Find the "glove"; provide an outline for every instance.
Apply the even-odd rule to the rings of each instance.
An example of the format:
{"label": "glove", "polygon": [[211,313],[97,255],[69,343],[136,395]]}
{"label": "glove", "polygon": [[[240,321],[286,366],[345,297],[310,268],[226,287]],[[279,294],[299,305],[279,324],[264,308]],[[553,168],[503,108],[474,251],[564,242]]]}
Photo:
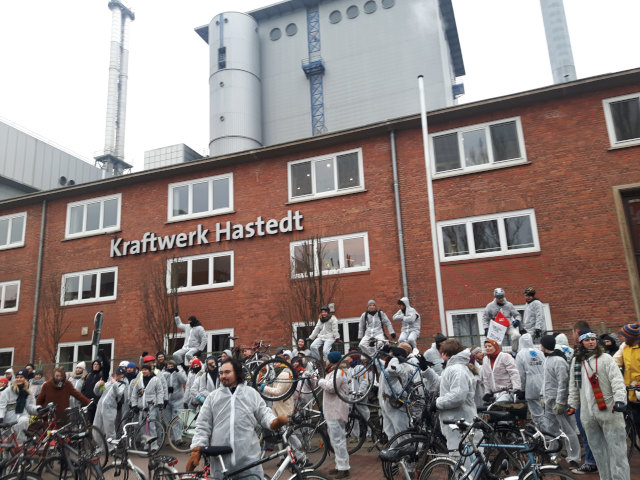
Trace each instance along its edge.
{"label": "glove", "polygon": [[618,412],[625,413],[627,409],[627,405],[625,403],[621,402],[615,402],[613,408],[612,406],[612,411],[614,412]]}
{"label": "glove", "polygon": [[184,410],[188,409],[188,404],[189,403],[185,402],[183,404],[183,409],[186,409]]}
{"label": "glove", "polygon": [[391,346],[387,344],[388,345],[384,345],[384,348],[383,346],[382,351],[388,354],[391,350]]}
{"label": "glove", "polygon": [[4,423],[4,418],[0,418],[0,424]]}
{"label": "glove", "polygon": [[140,412],[140,410],[138,406],[134,406],[132,409],[133,413],[135,414],[139,414]]}
{"label": "glove", "polygon": [[309,344],[313,342],[314,341],[310,338],[307,338],[306,341],[307,344]]}
{"label": "glove", "polygon": [[568,407],[566,415],[567,414],[569,416],[574,415],[576,410],[572,407]]}
{"label": "glove", "polygon": [[143,351],[141,355],[142,358],[143,356],[143,358],[148,355],[148,352],[147,351]]}
{"label": "glove", "polygon": [[202,404],[204,403],[205,399],[205,397],[201,395],[200,394],[197,398],[198,401]]}
{"label": "glove", "polygon": [[559,415],[566,414],[568,409],[567,405],[557,403],[553,408],[554,412]]}
{"label": "glove", "polygon": [[396,335],[395,333],[391,333],[391,335],[390,335],[393,340],[396,340]]}
{"label": "glove", "polygon": [[172,387],[168,387],[168,393],[170,394],[174,392],[174,388]]}
{"label": "glove", "polygon": [[259,390],[262,392],[264,392],[265,386],[267,385],[263,384],[260,384],[259,386]]}
{"label": "glove", "polygon": [[340,339],[339,337],[335,339],[336,344],[337,343],[341,342],[341,337]]}
{"label": "glove", "polygon": [[174,313],[173,311],[174,317],[178,317],[179,315],[178,311],[175,311]]}
{"label": "glove", "polygon": [[525,392],[521,390],[517,390],[515,393],[518,400],[525,400]]}
{"label": "glove", "polygon": [[534,336],[535,338],[539,338],[541,335],[541,329],[535,329],[534,332]]}
{"label": "glove", "polygon": [[271,430],[274,431],[279,429],[285,425],[288,424],[289,420],[290,419],[286,416],[282,415],[277,417],[271,422],[270,427]]}
{"label": "glove", "polygon": [[422,354],[418,354],[416,357],[418,360],[419,365],[421,370],[427,370],[429,367],[430,366],[428,361],[426,360]]}
{"label": "glove", "polygon": [[483,395],[482,400],[486,403],[490,402],[493,398],[493,394],[491,393],[487,393]]}
{"label": "glove", "polygon": [[437,410],[437,398],[433,398],[430,403],[429,406],[429,412],[432,414],[436,412]]}
{"label": "glove", "polygon": [[517,320],[513,320],[515,321],[512,321],[512,325],[514,328],[519,326],[520,324],[521,323]]}
{"label": "glove", "polygon": [[372,347],[374,347],[376,345],[376,341],[375,339],[371,339],[369,342],[369,346]]}
{"label": "glove", "polygon": [[198,465],[200,461],[201,456],[200,451],[200,447],[194,447],[187,461],[186,466],[186,470],[189,471],[193,471]]}
{"label": "glove", "polygon": [[485,328],[484,331],[484,336],[487,337],[488,333],[488,328]]}

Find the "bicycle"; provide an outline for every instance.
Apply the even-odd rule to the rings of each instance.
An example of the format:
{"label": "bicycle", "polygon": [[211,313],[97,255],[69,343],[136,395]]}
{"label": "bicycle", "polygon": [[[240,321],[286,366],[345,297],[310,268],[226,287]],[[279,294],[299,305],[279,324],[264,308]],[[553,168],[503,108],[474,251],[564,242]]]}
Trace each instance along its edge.
{"label": "bicycle", "polygon": [[[633,455],[634,449],[640,451],[640,434],[637,430],[634,417],[630,407],[627,404],[627,408],[624,414],[626,438],[627,444],[626,450],[628,460]],[[637,395],[640,390],[640,385],[633,386],[627,386],[626,389],[629,392],[634,391]]]}
{"label": "bicycle", "polygon": [[[178,415],[172,419],[167,428],[167,442],[174,451],[181,453],[185,453],[189,451],[192,438],[195,432],[197,420],[199,414],[200,406],[196,411],[189,409],[182,409],[178,410]],[[176,428],[180,433],[180,439],[174,440],[171,433]]]}
{"label": "bicycle", "polygon": [[142,410],[142,418],[137,422],[130,422],[133,423],[137,423],[138,427],[135,432],[133,438],[133,443],[136,450],[140,451],[144,449],[145,443],[145,437],[153,436],[155,439],[153,445],[153,453],[155,453],[161,449],[164,444],[166,437],[166,429],[163,422],[157,419],[151,417],[151,408],[159,408],[158,406],[150,405]]}
{"label": "bicycle", "polygon": [[222,475],[222,480],[230,480],[239,474],[280,457],[281,461],[271,480],[280,480],[288,468],[293,474],[287,480],[331,480],[328,476],[304,467],[305,461],[297,456],[294,448],[289,444],[289,439],[292,435],[291,429],[287,428],[282,435],[282,441],[283,447],[273,454],[232,470],[228,470],[224,462],[223,455],[227,455],[233,452],[232,446],[211,446],[199,449],[204,465],[202,469],[198,471],[158,475],[155,480],[185,480],[208,479],[211,473],[211,464],[210,457],[215,457],[219,463]]}
{"label": "bicycle", "polygon": [[[494,480],[502,478],[529,480],[536,480],[544,478],[552,478],[572,480],[573,476],[561,470],[555,465],[540,465],[536,460],[533,452],[548,454],[556,453],[561,447],[549,449],[543,433],[533,427],[522,430],[522,443],[510,444],[488,443],[484,441],[485,436],[491,433],[492,427],[477,416],[471,424],[463,420],[447,420],[443,423],[454,425],[463,433],[458,449],[460,455],[458,459],[440,456],[427,463],[419,476],[419,480],[433,480],[438,479],[463,480],[468,478]],[[483,451],[488,449],[514,450],[522,455],[527,455],[527,461],[515,476],[499,476],[509,469],[506,460],[497,465],[490,465]],[[478,443],[474,438],[479,430],[482,438]],[[565,435],[561,434],[551,441],[558,440]]]}
{"label": "bicycle", "polygon": [[[135,450],[135,431],[139,424],[132,422],[123,426],[123,435],[118,439],[109,439],[109,443],[115,447],[113,454],[113,461],[103,469],[104,480],[111,480],[117,478],[120,480],[128,480],[130,475],[135,480],[156,480],[160,477],[167,474],[174,474],[178,472],[174,467],[178,461],[175,457],[163,455],[158,455],[154,452],[152,447],[153,443],[157,441],[157,437],[143,437],[146,450]],[[148,476],[137,466],[133,463],[129,457],[130,454],[136,454],[142,456],[146,456],[148,460],[147,468],[148,472]],[[130,434],[127,429],[134,432]]]}

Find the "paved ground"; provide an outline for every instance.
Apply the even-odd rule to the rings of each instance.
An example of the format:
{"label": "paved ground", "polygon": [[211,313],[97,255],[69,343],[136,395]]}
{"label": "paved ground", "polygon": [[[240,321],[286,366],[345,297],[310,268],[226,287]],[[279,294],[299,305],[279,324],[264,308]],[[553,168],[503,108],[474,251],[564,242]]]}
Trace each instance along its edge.
{"label": "paved ground", "polygon": [[[351,479],[356,480],[375,480],[384,478],[381,468],[381,463],[377,459],[377,449],[369,452],[364,448],[350,457],[351,471]],[[640,478],[640,452],[635,452],[630,462],[631,470],[631,478]],[[176,454],[172,450],[164,448],[163,453],[175,456],[179,459],[179,463],[177,467],[179,471],[184,471],[188,455],[186,454]],[[318,470],[328,475],[328,471],[335,467],[332,455],[327,458],[323,464]],[[275,472],[278,462],[275,460],[265,465],[265,473],[271,476]],[[577,479],[591,480],[595,480],[601,477],[597,474],[574,475]],[[137,458],[133,461],[146,472],[146,459]],[[562,462],[562,466],[567,469],[566,463]]]}

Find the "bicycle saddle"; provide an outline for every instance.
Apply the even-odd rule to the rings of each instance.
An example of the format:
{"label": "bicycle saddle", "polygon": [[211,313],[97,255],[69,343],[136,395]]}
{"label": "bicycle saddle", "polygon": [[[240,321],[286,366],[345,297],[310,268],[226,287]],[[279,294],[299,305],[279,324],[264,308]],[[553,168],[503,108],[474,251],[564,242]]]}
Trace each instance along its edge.
{"label": "bicycle saddle", "polygon": [[209,456],[216,456],[233,453],[232,447],[228,446],[208,446],[200,449],[200,453]]}
{"label": "bicycle saddle", "polygon": [[398,448],[392,448],[381,450],[378,456],[380,460],[388,462],[396,463],[404,457],[414,455],[416,450],[415,445],[408,445]]}
{"label": "bicycle saddle", "polygon": [[158,436],[141,435],[141,439],[146,447],[147,445],[147,447],[158,439]]}
{"label": "bicycle saddle", "polygon": [[9,428],[17,424],[19,422],[15,421],[11,421],[11,422],[0,423],[0,428]]}

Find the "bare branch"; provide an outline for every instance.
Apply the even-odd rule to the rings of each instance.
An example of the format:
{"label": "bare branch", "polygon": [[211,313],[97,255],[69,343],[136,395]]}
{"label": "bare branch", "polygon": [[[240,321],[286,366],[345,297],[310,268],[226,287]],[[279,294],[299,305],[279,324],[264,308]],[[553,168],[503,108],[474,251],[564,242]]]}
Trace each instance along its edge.
{"label": "bare branch", "polygon": [[44,280],[39,318],[42,336],[45,341],[43,344],[43,348],[45,356],[45,363],[55,364],[58,351],[58,347],[62,339],[70,327],[70,320],[66,319],[66,308],[60,304],[64,296],[64,289],[60,289],[60,284],[57,277],[53,277]]}

